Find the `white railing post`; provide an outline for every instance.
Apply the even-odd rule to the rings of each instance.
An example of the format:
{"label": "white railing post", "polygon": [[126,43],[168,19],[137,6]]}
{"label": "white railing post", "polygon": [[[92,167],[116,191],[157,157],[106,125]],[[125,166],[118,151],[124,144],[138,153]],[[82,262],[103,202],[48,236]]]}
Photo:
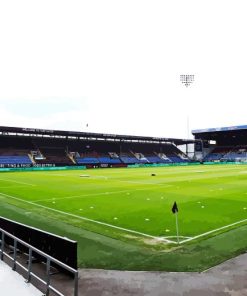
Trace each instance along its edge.
{"label": "white railing post", "polygon": [[14,248],[13,261],[13,265],[12,269],[15,270],[16,270],[16,264],[17,250],[17,241],[18,240],[14,239]]}
{"label": "white railing post", "polygon": [[32,261],[32,250],[33,249],[29,248],[28,264],[28,273],[26,282],[28,282],[26,283],[30,282],[31,278]]}

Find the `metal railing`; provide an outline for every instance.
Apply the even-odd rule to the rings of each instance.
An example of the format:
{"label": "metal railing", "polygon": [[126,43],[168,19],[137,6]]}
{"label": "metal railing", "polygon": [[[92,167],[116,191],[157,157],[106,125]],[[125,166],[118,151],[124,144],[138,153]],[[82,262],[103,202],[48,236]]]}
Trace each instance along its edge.
{"label": "metal railing", "polygon": [[[70,273],[74,276],[74,291],[73,295],[78,296],[78,270],[74,269],[73,268],[54,258],[38,249],[34,247],[22,240],[9,233],[1,228],[0,229],[0,260],[3,260],[5,256],[13,262],[12,269],[15,270],[17,265],[27,272],[26,282],[30,282],[32,277],[33,277],[45,285],[46,289],[44,296],[49,296],[51,290],[57,295],[62,296],[66,296],[62,292],[57,290],[56,288],[52,286],[50,282],[51,278],[51,264],[53,263],[59,266]],[[38,254],[46,259],[46,273],[45,280],[43,279],[32,271],[32,260],[34,252]],[[27,269],[24,265],[17,261],[18,244],[22,245],[28,249],[28,264]],[[10,256],[5,250],[5,242],[7,237],[13,239],[13,256]]]}

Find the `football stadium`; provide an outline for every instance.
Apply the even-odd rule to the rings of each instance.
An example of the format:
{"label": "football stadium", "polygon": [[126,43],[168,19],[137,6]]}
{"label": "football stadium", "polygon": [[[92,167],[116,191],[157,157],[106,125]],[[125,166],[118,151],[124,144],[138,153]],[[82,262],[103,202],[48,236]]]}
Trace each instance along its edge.
{"label": "football stadium", "polygon": [[[30,266],[33,261],[48,263],[37,249],[52,257],[50,265],[60,271],[70,273],[72,268],[72,277],[77,278],[76,270],[81,268],[114,270],[151,271],[203,271],[246,251],[247,209],[246,197],[247,165],[247,126],[242,126],[197,130],[192,131],[194,139],[163,138],[39,129],[0,126],[0,225],[2,233],[1,256],[13,261],[15,267],[19,266],[17,254],[27,254],[29,265],[24,267],[29,281],[34,276]],[[75,279],[74,295],[78,295],[78,279]],[[56,292],[55,288],[48,284],[49,292]],[[26,243],[35,248],[31,254]],[[189,146],[194,147],[193,152],[188,153]]]}
{"label": "football stadium", "polygon": [[1,296],[247,296],[247,130],[246,113],[247,43],[245,39],[247,23],[245,1],[220,0],[216,1],[116,0],[42,0],[7,0],[0,3],[0,292]]}

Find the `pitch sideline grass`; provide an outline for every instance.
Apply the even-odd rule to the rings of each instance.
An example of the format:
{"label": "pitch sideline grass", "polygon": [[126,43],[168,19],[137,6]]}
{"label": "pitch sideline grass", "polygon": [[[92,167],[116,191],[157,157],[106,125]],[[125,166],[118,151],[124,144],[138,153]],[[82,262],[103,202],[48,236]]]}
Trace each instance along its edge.
{"label": "pitch sideline grass", "polygon": [[[183,196],[188,196],[189,192],[187,184],[189,184],[193,193],[197,190],[199,197],[192,196],[187,201],[191,206],[193,202],[199,206],[198,199],[202,202],[205,197],[205,193],[200,191],[197,187],[205,189],[206,183],[212,199],[213,205],[215,208],[215,197],[219,208],[224,216],[226,212],[232,214],[227,218],[235,224],[238,218],[244,216],[239,209],[241,206],[246,215],[243,205],[246,205],[246,199],[244,183],[246,179],[245,176],[246,167],[242,166],[219,166],[215,167],[203,166],[203,173],[199,173],[195,167],[185,168],[181,167],[177,168],[169,168],[155,169],[156,174],[158,178],[151,178],[149,173],[154,171],[154,169],[135,169],[102,170],[88,171],[91,179],[86,182],[78,177],[79,172],[66,172],[66,176],[57,176],[50,173],[15,173],[1,174],[0,191],[5,194],[13,192],[19,198],[36,203],[34,197],[36,197],[36,202],[46,207],[48,205],[59,211],[61,204],[57,205],[59,198],[63,198],[68,191],[66,187],[72,187],[72,192],[82,192],[82,184],[83,186],[83,193],[92,191],[93,190],[99,192],[98,196],[93,197],[94,203],[97,198],[101,201],[102,198],[110,204],[114,202],[113,198],[109,198],[109,194],[100,194],[104,190],[109,190],[103,192],[110,192],[111,188],[117,189],[113,192],[122,191],[120,196],[114,196],[122,202],[127,200],[127,205],[136,206],[141,214],[143,210],[143,204],[150,209],[150,201],[155,202],[159,206],[152,205],[151,210],[155,211],[161,218],[159,207],[162,206],[162,215],[166,214],[166,218],[171,219],[174,225],[173,215],[169,212],[175,196],[178,203],[180,212],[179,213],[180,217],[185,217],[182,213],[187,209],[185,200],[178,200],[179,196],[183,191]],[[130,237],[126,237],[119,233],[114,233],[86,224],[81,224],[74,220],[70,221],[63,218],[62,221],[67,224],[104,234],[106,236],[116,238],[134,245],[141,245],[139,238],[134,236]],[[21,187],[11,186],[6,186],[6,182],[11,180],[18,182],[28,183],[29,185]],[[66,178],[68,185],[62,185],[66,188],[62,194],[55,185],[60,183],[62,177],[63,184]],[[18,205],[18,208],[23,208],[23,202],[18,203],[13,203],[5,197],[0,200],[6,204]],[[145,244],[144,248],[152,251],[165,249],[161,246],[151,246],[149,241],[149,245]],[[88,198],[92,203],[92,196],[88,197],[85,196],[76,201],[88,205]],[[139,228],[148,223],[137,219],[137,224],[130,224],[130,229],[140,223]],[[225,205],[233,204],[236,200],[236,205],[233,207],[234,211],[224,210]],[[160,233],[153,235],[161,237],[172,236],[175,232],[171,233]],[[144,230],[151,235],[154,230],[153,226],[148,225]],[[161,203],[156,197],[162,197],[160,194],[167,196],[165,202]],[[44,183],[49,186],[53,183],[53,187],[50,191],[43,187]],[[35,213],[40,213],[33,204],[30,212]],[[86,214],[91,214],[97,206],[92,209],[88,207]],[[112,208],[106,207],[104,201],[101,210],[107,208],[109,213]],[[65,205],[65,209],[69,212],[72,210],[67,207],[74,204],[74,200],[72,204]],[[216,223],[208,223],[208,230],[212,230],[211,226]],[[208,216],[212,219],[211,211],[203,211],[209,214]],[[110,186],[105,182],[114,179]],[[196,214],[192,219],[194,223],[198,217]],[[183,236],[191,237],[184,230]],[[237,184],[238,187],[233,190],[233,183]],[[145,192],[145,197],[140,196],[140,192]],[[101,214],[101,220],[108,219]],[[55,198],[50,198],[53,193],[56,193]],[[129,199],[136,200],[137,203],[130,202]],[[195,235],[195,230],[193,236],[199,235],[203,232],[199,232]],[[49,214],[50,217],[56,218],[56,216]],[[128,191],[133,196],[128,197]],[[39,196],[45,197],[40,201]],[[67,180],[71,176],[73,181]],[[119,190],[126,187],[126,183],[128,189]],[[104,172],[104,177],[97,178],[103,174]],[[89,182],[91,186],[91,191],[88,185]],[[111,223],[116,222],[111,218]],[[170,187],[165,186],[169,182]],[[43,182],[41,176],[45,177]],[[124,187],[118,183],[125,184]],[[208,200],[207,208],[210,206]],[[180,224],[184,222],[181,218]],[[187,211],[188,214],[194,211]],[[216,215],[217,220],[220,215]],[[118,181],[127,181],[125,182],[116,182]],[[75,194],[76,197],[81,194]],[[242,186],[240,191],[239,185]],[[144,189],[142,190],[134,190],[136,189]],[[209,199],[208,195],[205,199]],[[134,209],[130,208],[130,212]],[[238,211],[234,210],[238,207]],[[165,218],[162,222],[166,222]],[[161,225],[156,223],[158,227]],[[137,244],[134,240],[138,240]],[[120,266],[123,265],[119,261]],[[59,179],[56,182],[56,177]],[[224,187],[224,190],[219,189]],[[226,188],[231,189],[226,191]],[[37,192],[42,193],[37,195]],[[60,214],[58,219],[61,219]],[[126,219],[130,218],[127,215]],[[236,191],[238,195],[236,197]],[[132,188],[133,192],[130,191]],[[92,182],[94,180],[97,182]],[[46,210],[46,215],[48,214]]]}

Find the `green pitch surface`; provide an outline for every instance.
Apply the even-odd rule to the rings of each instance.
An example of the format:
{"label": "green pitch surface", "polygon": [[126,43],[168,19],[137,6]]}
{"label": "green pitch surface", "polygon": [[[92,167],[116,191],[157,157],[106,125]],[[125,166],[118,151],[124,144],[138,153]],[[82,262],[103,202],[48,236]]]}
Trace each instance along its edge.
{"label": "green pitch surface", "polygon": [[[79,240],[83,237],[109,246],[117,244],[116,248],[121,254],[121,249],[128,248],[140,248],[156,255],[164,252],[176,253],[178,249],[187,249],[199,245],[213,237],[222,237],[222,233],[228,232],[228,236],[244,228],[247,223],[247,165],[199,165],[195,166],[150,168],[112,169],[103,169],[76,171],[13,172],[0,174],[0,214],[37,227]],[[116,262],[108,266],[100,255],[100,263],[88,261],[83,257],[83,248],[90,248],[90,244],[84,242],[79,247],[79,263],[84,266],[118,268]],[[175,216],[171,210],[174,201],[178,204],[179,246],[177,242]],[[137,263],[131,269],[145,269],[146,264],[141,266]],[[112,251],[105,251],[107,259]],[[122,264],[118,259],[120,268],[125,268]],[[151,270],[151,261],[146,267]],[[100,251],[105,248],[97,245]],[[154,267],[154,269],[162,269],[162,267]],[[245,239],[245,248],[247,243]]]}

